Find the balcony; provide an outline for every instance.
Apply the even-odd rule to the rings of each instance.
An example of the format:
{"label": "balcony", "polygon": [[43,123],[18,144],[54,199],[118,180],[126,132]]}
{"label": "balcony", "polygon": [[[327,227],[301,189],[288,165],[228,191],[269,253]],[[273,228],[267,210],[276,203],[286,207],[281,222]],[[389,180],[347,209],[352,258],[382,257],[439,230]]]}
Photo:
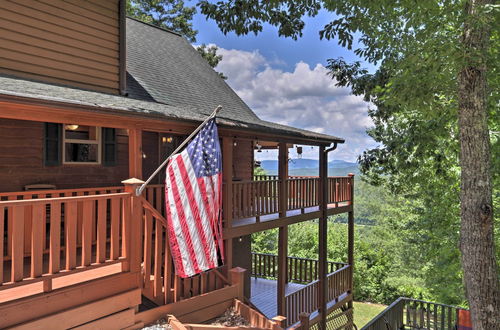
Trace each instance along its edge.
{"label": "balcony", "polygon": [[[287,257],[287,281],[285,295],[286,327],[291,326],[299,322],[299,316],[301,312],[310,314],[311,320],[315,319],[319,308],[318,301],[318,292],[319,286],[318,275],[319,261],[314,259]],[[269,318],[276,316],[277,312],[277,292],[278,256],[272,254],[252,253],[252,264],[251,295],[251,302]],[[327,308],[331,309],[349,298],[352,292],[352,269],[347,263],[333,262],[328,262],[327,273]]]}
{"label": "balcony", "polygon": [[[320,183],[320,177],[292,176],[285,180],[284,189],[283,182],[276,176],[255,176],[253,180],[239,181],[233,181],[231,187],[231,219],[225,216],[226,222],[230,222],[230,229],[226,229],[226,237],[236,237],[279,226],[293,224],[301,221],[319,218],[320,214],[320,195],[319,191]],[[330,215],[352,211],[354,176],[346,177],[328,177],[327,208],[327,214]]]}

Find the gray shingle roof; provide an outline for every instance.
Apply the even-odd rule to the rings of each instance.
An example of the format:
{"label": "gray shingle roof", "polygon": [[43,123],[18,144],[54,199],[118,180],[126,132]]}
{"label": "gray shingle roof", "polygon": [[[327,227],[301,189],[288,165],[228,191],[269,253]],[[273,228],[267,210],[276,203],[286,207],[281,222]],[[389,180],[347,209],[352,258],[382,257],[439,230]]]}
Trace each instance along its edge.
{"label": "gray shingle roof", "polygon": [[[241,121],[254,123],[260,120],[253,112],[199,54],[193,46],[184,38],[176,33],[161,29],[134,19],[127,18],[127,71],[156,101],[175,106],[183,106],[187,105],[199,109],[204,113],[208,113],[218,105],[222,105],[221,117]],[[134,97],[142,97],[134,93],[129,93]]]}
{"label": "gray shingle roof", "polygon": [[8,76],[0,75],[0,94],[78,105],[88,107],[92,111],[112,111],[151,117],[200,122],[220,104],[223,108],[218,117],[218,122],[225,126],[276,134],[289,137],[296,137],[343,143],[344,139],[261,120],[253,112],[219,76],[187,41],[179,35],[132,19],[127,19],[127,62],[128,66],[127,83],[128,97],[33,81]]}

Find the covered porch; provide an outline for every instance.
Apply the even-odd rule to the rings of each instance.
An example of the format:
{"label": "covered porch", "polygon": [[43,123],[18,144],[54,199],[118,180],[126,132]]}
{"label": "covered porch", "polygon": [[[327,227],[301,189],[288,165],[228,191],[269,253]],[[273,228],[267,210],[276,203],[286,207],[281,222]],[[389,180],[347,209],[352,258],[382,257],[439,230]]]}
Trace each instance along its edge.
{"label": "covered porch", "polygon": [[[156,184],[149,185],[142,196],[135,196],[134,191],[140,180],[124,180],[128,178],[145,178],[152,163],[157,165],[163,153],[154,151],[172,136],[181,137],[193,130],[197,123],[193,120],[178,122],[161,118],[146,118],[132,114],[124,115],[115,110],[89,109],[84,107],[53,102],[40,104],[18,99],[0,100],[2,132],[5,160],[0,178],[5,184],[0,192],[0,300],[0,308],[45,295],[56,296],[63,290],[70,290],[75,297],[82,286],[91,287],[96,282],[93,296],[81,296],[80,304],[102,300],[119,295],[128,316],[134,313],[142,295],[159,305],[169,305],[231,286],[231,270],[237,263],[238,256],[233,255],[233,239],[256,231],[280,227],[280,241],[286,241],[286,228],[290,224],[315,218],[325,218],[329,214],[352,211],[353,176],[326,179],[326,172],[322,171],[319,177],[288,177],[287,168],[289,144],[298,143],[320,146],[320,151],[324,152],[330,141],[253,131],[233,128],[222,119],[220,133],[222,144],[224,176],[223,199],[224,236],[226,247],[226,264],[220,268],[189,279],[181,279],[174,274],[166,233],[164,213],[164,188],[159,177]],[[258,178],[252,176],[254,141],[271,140],[279,150],[280,171],[278,177]],[[94,150],[94,156],[82,159],[80,154],[60,157],[51,152],[67,152],[68,144],[92,145],[84,150]],[[64,136],[66,126],[88,127],[86,140]],[[290,304],[278,303],[278,313],[290,315],[302,311],[290,299]],[[25,148],[30,157],[28,161],[16,153],[19,147]],[[106,286],[114,279],[119,280],[123,287]],[[278,263],[282,262],[287,250],[281,250]],[[282,285],[278,284],[277,297],[283,292]],[[297,295],[299,291],[290,292],[289,298]],[[151,148],[150,140],[158,143]],[[318,279],[322,269],[318,264]],[[99,287],[105,296],[97,294]],[[46,123],[59,125],[58,129]],[[110,153],[102,154],[105,147]],[[110,129],[106,134],[102,128]]]}

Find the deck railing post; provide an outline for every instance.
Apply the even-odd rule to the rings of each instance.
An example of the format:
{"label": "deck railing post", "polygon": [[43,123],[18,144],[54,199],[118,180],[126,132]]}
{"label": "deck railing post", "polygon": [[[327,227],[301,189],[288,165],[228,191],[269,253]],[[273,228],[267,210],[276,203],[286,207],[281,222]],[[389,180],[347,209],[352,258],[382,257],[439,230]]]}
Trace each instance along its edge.
{"label": "deck railing post", "polygon": [[[288,226],[283,226],[279,228],[278,257],[278,278],[277,299],[278,315],[286,315],[285,306],[285,295],[286,291],[285,288],[288,281],[288,267],[287,263],[288,251]],[[286,216],[288,199],[287,192],[288,166],[288,153],[287,144],[283,142],[279,144],[279,183],[280,181],[279,190],[279,214],[280,218]]]}
{"label": "deck railing post", "polygon": [[278,315],[271,319],[275,322],[274,330],[275,329],[286,329],[286,320],[287,320],[285,316]]}
{"label": "deck railing post", "polygon": [[229,270],[230,278],[231,285],[238,285],[238,296],[237,298],[242,301],[243,301],[244,297],[244,292],[245,274],[246,270],[240,267],[236,267]]}
{"label": "deck railing post", "polygon": [[328,289],[327,274],[327,198],[327,185],[328,155],[325,151],[325,146],[319,146],[319,186],[320,190],[319,201],[320,216],[319,221],[319,277],[318,275],[319,282],[318,303],[321,320],[320,318],[319,329],[326,330],[327,294]]}
{"label": "deck railing post", "polygon": [[[232,137],[222,137],[223,177],[223,181],[225,184],[223,186],[223,215],[225,228],[232,228],[233,209],[233,150],[234,146]],[[226,259],[225,262],[230,270],[232,266],[233,243],[232,239],[227,239],[225,242],[225,255]]]}
{"label": "deck railing post", "polygon": [[129,218],[128,221],[124,221],[124,230],[123,239],[127,242],[125,247],[129,265],[129,272],[138,272],[140,275],[141,267],[142,235],[142,223],[143,209],[140,196],[136,196],[135,192],[137,187],[138,187],[145,182],[137,178],[132,178],[121,182],[125,185],[125,192],[130,193],[130,197],[129,210],[124,209],[124,217],[128,216],[125,213],[128,213]]}
{"label": "deck railing post", "polygon": [[[353,280],[354,264],[354,213],[352,209],[348,214],[348,263],[350,266],[350,291],[352,292],[353,289],[352,284]],[[349,173],[350,191],[350,205],[354,206],[354,174]]]}
{"label": "deck railing post", "polygon": [[310,327],[309,323],[310,321],[309,317],[311,316],[307,313],[303,312],[299,314],[300,326],[300,330],[308,330]]}

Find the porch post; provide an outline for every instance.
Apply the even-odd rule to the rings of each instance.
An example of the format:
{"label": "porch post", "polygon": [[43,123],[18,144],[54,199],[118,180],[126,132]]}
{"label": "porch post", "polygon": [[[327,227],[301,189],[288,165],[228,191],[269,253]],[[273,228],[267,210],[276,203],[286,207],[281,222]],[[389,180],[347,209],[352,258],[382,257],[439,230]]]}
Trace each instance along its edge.
{"label": "porch post", "polygon": [[[351,293],[353,289],[352,282],[354,262],[354,212],[353,208],[348,214],[348,263],[350,266],[350,287]],[[350,173],[349,175],[351,185],[350,198],[350,202],[354,209],[354,174]]]}
{"label": "porch post", "polygon": [[[233,212],[232,197],[233,195],[232,190],[233,168],[233,137],[223,137],[222,140],[223,176],[223,215],[225,228],[229,228],[232,227],[232,220]],[[228,270],[232,268],[233,256],[233,239],[225,239],[225,262],[228,267]]]}
{"label": "porch post", "polygon": [[[279,227],[278,252],[278,280],[277,297],[278,315],[287,316],[285,302],[286,284],[288,281],[287,275],[288,237],[288,226]],[[279,217],[286,217],[287,205],[288,201],[287,192],[288,166],[288,151],[286,143],[280,143],[279,146],[279,174],[278,172],[280,182],[279,195]]]}
{"label": "porch post", "polygon": [[129,178],[135,178],[142,179],[142,130],[138,128],[132,128],[128,130],[129,140]]}
{"label": "porch post", "polygon": [[327,283],[326,279],[327,267],[327,209],[328,191],[327,186],[328,182],[327,163],[328,161],[324,146],[319,146],[319,181],[320,183],[319,187],[320,192],[319,199],[320,203],[319,234],[319,292],[318,296],[319,302],[319,310],[321,318],[320,321],[320,329],[326,329],[327,293]]}
{"label": "porch post", "polygon": [[137,187],[138,187],[145,182],[137,178],[133,178],[122,181],[125,187],[125,192],[130,193],[130,200],[125,201],[123,207],[124,216],[123,239],[125,244],[124,248],[126,252],[127,262],[126,268],[131,272],[134,272],[140,275],[141,273],[141,263],[142,257],[141,253],[142,249],[142,218],[143,212],[142,208],[141,197],[135,194]]}

